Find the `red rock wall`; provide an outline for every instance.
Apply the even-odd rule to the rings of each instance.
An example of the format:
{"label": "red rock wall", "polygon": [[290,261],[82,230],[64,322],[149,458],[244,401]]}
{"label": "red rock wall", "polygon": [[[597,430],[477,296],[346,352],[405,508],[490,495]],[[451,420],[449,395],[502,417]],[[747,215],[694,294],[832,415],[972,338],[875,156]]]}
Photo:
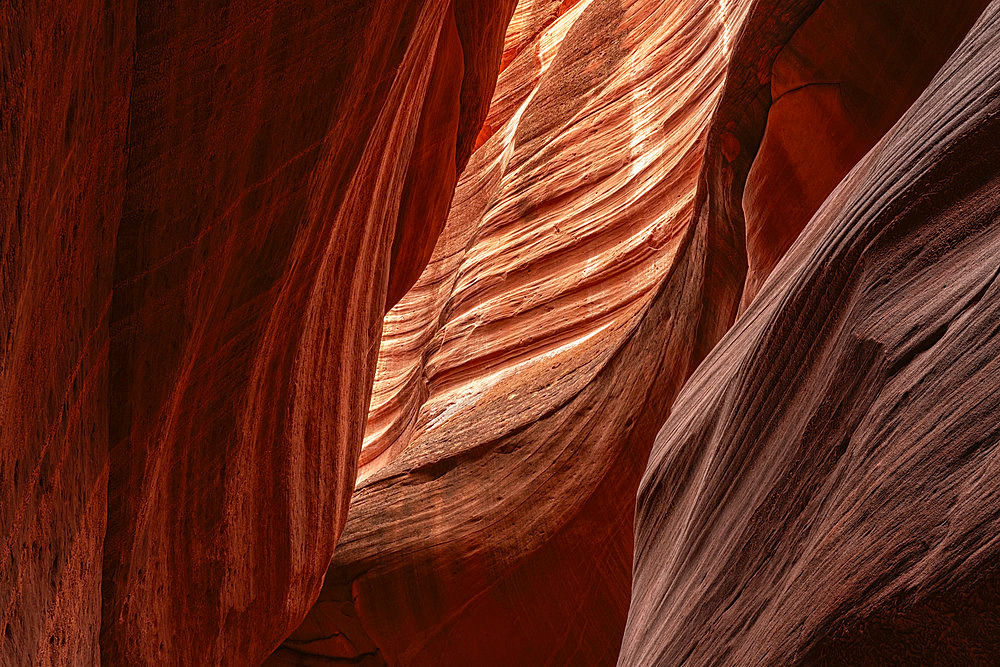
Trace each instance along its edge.
{"label": "red rock wall", "polygon": [[33,1],[0,3],[0,330],[5,335],[0,354],[0,590],[0,664],[96,664],[100,623],[101,549],[105,529],[108,463],[108,329],[115,229],[121,211],[124,183],[126,121],[131,78],[134,2]]}
{"label": "red rock wall", "polygon": [[[744,5],[723,5],[684,17],[636,3],[614,14],[608,4],[581,3],[568,11],[557,3],[521,2],[508,32],[504,69],[476,152],[430,264],[415,286],[387,317],[352,517],[318,604],[273,661],[309,664],[333,657],[373,664],[519,664],[611,661],[616,650],[631,538],[624,522],[651,436],[685,378],[731,325],[742,295],[747,255],[753,268],[748,289],[755,290],[765,252],[754,233],[780,221],[788,246],[824,197],[918,94],[979,13],[973,5],[943,16],[939,6],[869,3],[864,7],[794,1],[757,4],[736,42]],[[771,150],[783,127],[794,128],[799,145],[820,146],[830,128],[771,107],[789,77],[790,44],[796,54],[821,52],[835,65],[848,101],[838,137],[854,161],[814,163],[817,199],[800,222],[759,212],[744,191],[800,167],[792,153]],[[684,90],[704,95],[711,85],[711,66],[675,58],[677,53],[724,54],[736,43],[726,88],[711,128],[697,144],[681,144],[703,127],[718,87],[701,113],[679,100]],[[644,60],[643,48],[669,32],[668,25],[686,26],[675,39],[673,67],[661,67],[660,89],[630,69],[630,96],[616,95],[615,73]],[[653,236],[638,253],[621,240],[656,217],[672,222],[643,228]],[[872,28],[896,20],[906,27],[889,40],[870,40]],[[926,48],[897,79],[898,54],[926,42]],[[664,166],[663,154],[700,159],[691,171]],[[707,42],[698,42],[693,26],[706,25],[706,11],[716,14]],[[666,118],[661,135],[634,121],[646,115]],[[669,113],[656,91],[669,90],[683,111]],[[812,76],[825,70],[810,62],[798,68]],[[614,125],[615,113],[628,114],[632,125]],[[836,23],[835,40],[815,26]],[[645,190],[643,172],[661,186]],[[863,55],[849,45],[866,42]],[[691,71],[709,79],[692,83]],[[655,23],[663,33],[642,31]]]}
{"label": "red rock wall", "polygon": [[81,3],[7,4],[2,8],[2,119],[3,315],[7,325],[0,410],[3,493],[3,662],[91,663],[100,655],[107,664],[259,663],[299,621],[316,596],[344,520],[361,442],[384,310],[419,273],[444,219],[458,173],[468,159],[492,94],[512,4],[437,0],[363,2],[203,2],[142,0],[90,8]]}
{"label": "red rock wall", "polygon": [[612,664],[688,664],[867,664],[988,663],[997,653],[997,589],[996,342],[1000,12],[996,1],[934,81],[930,81],[987,4],[886,0],[521,0],[307,0],[150,0],[43,3],[13,1],[0,6],[0,318],[7,331],[0,363],[0,585],[2,664],[277,664]]}
{"label": "red rock wall", "polygon": [[793,34],[774,60],[770,80],[771,101],[764,136],[747,179],[743,202],[747,233],[748,273],[742,306],[749,304],[766,278],[826,197],[865,153],[888,130],[917,97],[986,6],[985,0],[952,4],[929,0],[825,0]]}
{"label": "red rock wall", "polygon": [[[705,278],[707,254],[741,254],[742,240],[722,232],[715,241],[690,226],[708,121],[721,89],[728,33],[741,17],[739,5],[727,14],[714,4],[592,1],[565,8],[523,1],[514,16],[506,52],[518,52],[501,75],[486,124],[493,132],[476,153],[458,187],[450,216],[426,271],[387,318],[358,486],[350,519],[319,601],[303,624],[274,656],[274,663],[317,664],[332,657],[381,664],[560,664],[577,661],[605,664],[615,660],[626,611],[631,554],[630,520],[636,486],[659,420],[702,348],[717,340],[734,315],[743,273]],[[701,307],[719,296],[727,289],[727,311]]]}
{"label": "red rock wall", "polygon": [[996,428],[997,277],[1000,119],[1000,3],[994,3],[920,98],[824,203],[739,320],[686,385],[658,437],[639,493],[632,605],[619,664],[971,664],[987,664],[995,654],[996,598],[991,598],[997,566]]}

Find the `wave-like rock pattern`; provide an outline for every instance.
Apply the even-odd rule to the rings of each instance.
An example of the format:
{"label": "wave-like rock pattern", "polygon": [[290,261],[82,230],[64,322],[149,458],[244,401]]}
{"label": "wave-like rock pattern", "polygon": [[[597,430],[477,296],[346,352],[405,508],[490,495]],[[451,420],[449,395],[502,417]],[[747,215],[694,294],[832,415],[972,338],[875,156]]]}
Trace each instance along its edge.
{"label": "wave-like rock pattern", "polygon": [[[539,2],[520,2],[506,51],[517,53],[502,72],[483,134],[488,134],[460,183],[448,221],[425,273],[386,319],[358,490],[319,604],[273,659],[302,665],[334,658],[403,664],[557,664],[575,661],[614,662],[620,640],[628,599],[634,493],[659,421],[686,375],[732,322],[740,295],[742,239],[722,231],[713,238],[690,225],[709,120],[722,86],[729,41],[748,4],[586,0],[541,11]],[[708,276],[707,255],[732,260]],[[529,44],[518,43],[524,33],[538,34]],[[727,308],[703,306],[719,299]],[[543,25],[529,30],[531,16]]]}
{"label": "wave-like rock pattern", "polygon": [[994,1],[919,100],[831,194],[775,269],[740,319],[687,384],[657,440],[638,497],[633,599],[619,664],[944,664],[985,664],[996,656],[996,584],[1000,498],[996,494],[998,443],[996,378],[1000,287],[996,258],[1000,252],[1000,4]]}
{"label": "wave-like rock pattern", "polygon": [[6,335],[0,358],[0,661],[4,664],[249,664],[439,664],[870,664],[987,663],[1000,653],[996,398],[1000,182],[1000,2],[904,0],[520,0],[332,0],[12,2],[0,6],[0,315]]}
{"label": "wave-like rock pattern", "polygon": [[[622,518],[632,513],[632,492],[655,430],[681,384],[732,323],[738,307],[789,244],[763,247],[752,233],[775,222],[773,212],[758,210],[760,184],[809,175],[792,149],[828,141],[829,127],[785,111],[790,76],[805,81],[833,71],[848,100],[837,129],[854,162],[907,107],[962,37],[984,4],[949,13],[932,3],[784,1],[758,2],[743,25],[749,3],[712,6],[521,2],[509,30],[503,72],[475,155],[428,268],[410,293],[387,316],[353,512],[319,602],[274,660],[305,662],[333,657],[404,664],[611,661],[617,648],[632,536]],[[848,158],[826,165],[811,194],[822,200],[854,163]],[[894,37],[856,48],[887,15],[909,26]],[[919,44],[926,48],[901,80],[891,80],[895,54]],[[734,62],[710,130],[707,123],[721,90],[724,61],[735,43]],[[792,239],[806,222],[777,216]],[[807,219],[819,202],[805,202],[798,213]],[[841,44],[821,28],[838,25]],[[745,293],[747,259],[752,269]]]}
{"label": "wave-like rock pattern", "polygon": [[[501,33],[506,16],[475,11],[462,14],[447,0],[401,3],[389,0],[358,5],[333,3],[311,10],[275,2],[265,7],[177,8],[170,3],[140,4],[130,126],[128,182],[116,257],[111,339],[112,391],[109,527],[105,549],[103,654],[113,662],[260,660],[294,627],[315,598],[346,515],[386,297],[405,270],[388,277],[389,260],[414,261],[436,226],[425,214],[446,211],[461,151],[470,151],[475,123],[462,118],[460,96],[488,96],[490,75],[464,74],[460,25],[472,22],[474,49],[491,41],[478,36],[491,17]],[[499,66],[500,42],[494,39],[493,72]],[[393,234],[397,222],[417,229]]]}

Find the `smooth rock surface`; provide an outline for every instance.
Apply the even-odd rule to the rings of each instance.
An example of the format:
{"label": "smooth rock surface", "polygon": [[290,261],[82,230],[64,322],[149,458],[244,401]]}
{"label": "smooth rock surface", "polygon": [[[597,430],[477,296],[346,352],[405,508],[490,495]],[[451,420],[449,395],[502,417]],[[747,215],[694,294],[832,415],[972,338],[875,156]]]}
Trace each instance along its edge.
{"label": "smooth rock surface", "polygon": [[748,274],[741,307],[747,307],[770,272],[832,190],[920,94],[986,6],[986,0],[945,3],[934,0],[824,0],[781,48],[772,66],[770,82],[770,104],[765,132],[745,186],[742,205],[747,224]]}

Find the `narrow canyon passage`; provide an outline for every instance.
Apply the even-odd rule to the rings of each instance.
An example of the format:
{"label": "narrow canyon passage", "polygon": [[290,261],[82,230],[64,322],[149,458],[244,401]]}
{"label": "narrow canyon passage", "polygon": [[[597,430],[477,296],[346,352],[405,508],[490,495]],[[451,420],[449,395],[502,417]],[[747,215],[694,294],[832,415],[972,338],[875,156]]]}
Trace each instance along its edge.
{"label": "narrow canyon passage", "polygon": [[1000,340],[998,237],[1000,214],[1000,67],[1000,3],[993,2],[911,108],[833,191],[742,315],[686,385],[655,443],[638,495],[634,591],[619,665],[676,664],[992,664],[997,655],[998,504],[995,485],[1000,468],[996,350]]}
{"label": "narrow canyon passage", "polygon": [[[480,147],[459,184],[452,211],[427,270],[386,320],[359,479],[348,524],[316,608],[274,657],[274,663],[299,663],[309,657],[358,659],[368,664],[603,664],[617,655],[631,563],[630,505],[655,433],[680,385],[732,322],[829,192],[922,91],[981,13],[985,2],[952,13],[933,3],[850,3],[830,1],[706,7],[680,3],[647,22],[629,20],[653,12],[646,4],[583,2],[545,14],[552,3],[520,3],[508,32],[509,65],[502,71]],[[839,77],[844,112],[821,112],[823,123],[790,105],[785,90],[817,76]],[[794,150],[824,151],[824,140],[843,152],[837,160],[805,160]],[[788,201],[797,211],[759,209],[757,194],[771,187],[772,207]],[[740,33],[723,93],[723,69],[705,69],[709,62],[726,66],[733,33]],[[774,185],[807,181],[813,200]],[[903,28],[880,41],[872,37],[889,24]],[[760,229],[783,240],[762,246]],[[901,63],[919,45],[922,58]]]}
{"label": "narrow canyon passage", "polygon": [[0,5],[0,379],[0,665],[991,665],[1000,653],[1000,421],[1000,291],[1000,0],[301,0],[12,0]]}

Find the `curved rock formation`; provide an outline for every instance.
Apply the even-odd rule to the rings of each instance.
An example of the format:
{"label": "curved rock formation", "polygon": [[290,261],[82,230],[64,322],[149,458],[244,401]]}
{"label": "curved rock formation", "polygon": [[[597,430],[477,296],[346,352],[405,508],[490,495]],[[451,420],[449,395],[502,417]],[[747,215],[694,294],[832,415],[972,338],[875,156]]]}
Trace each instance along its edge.
{"label": "curved rock formation", "polygon": [[764,280],[830,192],[919,95],[986,6],[985,0],[974,0],[955,4],[929,0],[824,0],[779,51],[770,69],[770,102],[765,133],[747,179],[742,203],[746,220],[749,273],[743,297],[743,308],[754,298]]}
{"label": "curved rock formation", "polygon": [[[344,539],[316,608],[274,659],[302,663],[332,657],[411,664],[608,661],[616,646],[631,536],[623,522],[651,435],[680,385],[733,321],[743,286],[745,227],[751,268],[744,305],[822,199],[917,95],[983,8],[983,2],[949,13],[933,3],[785,1],[757,3],[742,32],[720,107],[703,145],[700,137],[720,86],[720,67],[748,6],[725,3],[714,7],[648,4],[521,2],[508,31],[504,68],[470,171],[460,184],[448,223],[425,274],[387,318],[357,489]],[[841,112],[826,125],[808,122],[809,82],[822,75],[838,76]],[[810,199],[787,194],[800,220],[778,205],[767,209],[759,192],[789,174],[811,181]],[[791,149],[821,146],[835,124],[843,159],[815,166]],[[886,26],[892,17],[904,23],[893,39],[869,39],[874,26]],[[927,46],[899,78],[899,56],[916,45]],[[765,244],[760,233],[778,220],[780,243]],[[650,128],[652,117],[668,118],[660,128]],[[615,85],[625,74],[629,96]]]}
{"label": "curved rock formation", "polygon": [[0,664],[475,664],[977,664],[1000,656],[997,344],[1000,340],[1000,0],[717,0],[453,0],[7,1],[0,6],[0,323],[6,325],[0,367]]}
{"label": "curved rock formation", "polygon": [[[996,376],[1000,297],[996,259],[1000,250],[1000,3],[993,2],[951,59],[909,111],[837,187],[763,285],[757,297],[685,387],[657,440],[638,498],[633,599],[619,664],[884,664],[925,664],[995,658],[998,609],[995,580],[1000,562],[1000,504],[996,495],[998,444]],[[988,573],[989,585],[969,586]]]}
{"label": "curved rock formation", "polygon": [[[352,502],[351,515],[319,602],[273,660],[301,665],[333,658],[400,664],[556,664],[581,660],[607,664],[616,657],[627,606],[634,492],[661,416],[691,368],[732,321],[744,275],[738,270],[707,268],[707,257],[740,257],[743,238],[690,226],[707,124],[721,88],[728,36],[745,8],[682,2],[592,0],[544,12],[539,2],[521,2],[512,22],[514,42],[525,32],[538,35],[529,45],[506,46],[517,55],[502,73],[479,148],[458,188],[448,223],[423,276],[386,319],[358,489]],[[533,16],[544,25],[525,28]]]}
{"label": "curved rock formation", "polygon": [[7,326],[0,399],[2,504],[3,662],[96,663],[98,650],[106,664],[243,664],[261,661],[300,621],[316,597],[345,517],[362,438],[383,313],[420,273],[443,223],[458,175],[471,153],[500,69],[503,33],[515,3],[454,0],[189,3],[143,0],[130,3],[6,3],[0,11],[3,63],[0,114],[2,118],[3,321]]}
{"label": "curved rock formation", "polygon": [[[335,2],[309,10],[278,1],[250,9],[140,4],[129,144],[128,183],[116,257],[111,342],[112,384],[110,507],[105,563],[103,654],[112,663],[259,661],[295,626],[316,596],[346,514],[387,293],[403,291],[448,204],[457,170],[469,154],[499,62],[501,33],[512,8],[496,2],[488,12],[472,2],[386,0],[356,5]],[[398,270],[387,276],[392,255]]]}

